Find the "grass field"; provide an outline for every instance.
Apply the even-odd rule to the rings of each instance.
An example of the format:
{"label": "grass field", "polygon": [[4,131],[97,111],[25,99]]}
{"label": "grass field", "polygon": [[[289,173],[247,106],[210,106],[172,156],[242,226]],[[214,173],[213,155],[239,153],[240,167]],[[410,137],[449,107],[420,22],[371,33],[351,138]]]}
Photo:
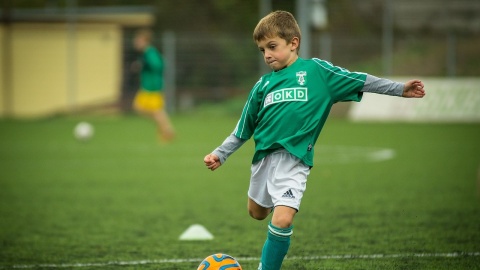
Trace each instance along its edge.
{"label": "grass field", "polygon": [[[247,191],[253,144],[249,142],[229,159],[225,165],[213,173],[204,168],[202,157],[221,143],[233,128],[237,119],[221,107],[212,107],[198,112],[176,116],[173,120],[179,135],[177,140],[169,145],[158,145],[151,122],[134,116],[110,116],[62,117],[31,121],[0,120],[0,269],[20,268],[43,269],[59,268],[78,269],[195,269],[201,259],[213,253],[223,252],[237,257],[245,270],[256,269],[266,233],[267,221],[255,221],[248,216],[246,209]],[[291,249],[282,269],[480,269],[480,196],[479,192],[480,142],[480,124],[426,124],[354,123],[330,118],[317,144],[315,166],[312,170],[301,210],[296,219]],[[204,225],[215,237],[212,241],[188,242],[177,240],[181,233],[189,226],[196,223]],[[88,120],[96,127],[96,134],[92,141],[83,143],[73,140],[72,127],[81,120]]]}

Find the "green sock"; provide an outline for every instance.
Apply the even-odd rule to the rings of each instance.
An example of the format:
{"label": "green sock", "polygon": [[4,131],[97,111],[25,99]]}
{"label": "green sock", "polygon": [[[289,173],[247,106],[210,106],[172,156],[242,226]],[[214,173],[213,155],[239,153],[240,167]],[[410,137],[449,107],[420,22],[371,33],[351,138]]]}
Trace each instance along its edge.
{"label": "green sock", "polygon": [[279,270],[281,267],[284,258],[289,248],[290,242],[290,237],[293,232],[293,226],[284,229],[276,227],[269,222],[267,238],[264,245],[262,252],[261,261],[261,266],[258,270]]}

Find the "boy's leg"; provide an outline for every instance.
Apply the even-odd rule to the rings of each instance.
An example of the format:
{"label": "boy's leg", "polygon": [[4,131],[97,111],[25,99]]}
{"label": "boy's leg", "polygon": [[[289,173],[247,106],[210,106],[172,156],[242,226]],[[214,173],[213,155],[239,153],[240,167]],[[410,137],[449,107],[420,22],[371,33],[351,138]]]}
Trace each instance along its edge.
{"label": "boy's leg", "polygon": [[285,150],[279,150],[267,156],[260,161],[252,165],[252,174],[248,193],[249,199],[249,212],[252,217],[256,219],[263,219],[267,217],[270,211],[271,207],[276,206],[273,212],[273,216],[268,228],[267,238],[264,245],[259,269],[263,270],[280,269],[284,258],[289,248],[293,219],[299,208],[302,197],[306,187],[306,183],[310,168]]}
{"label": "boy's leg", "polygon": [[258,270],[278,270],[280,269],[284,258],[288,251],[290,244],[290,237],[293,232],[292,222],[297,210],[287,206],[276,206],[272,219],[268,227],[267,239],[266,240],[262,251],[261,262]]}
{"label": "boy's leg", "polygon": [[294,217],[297,212],[297,210],[293,208],[286,206],[280,206],[282,205],[275,207],[275,211],[274,211],[271,223],[275,226],[281,228],[287,228],[292,226],[293,221]]}
{"label": "boy's leg", "polygon": [[259,220],[263,220],[272,212],[272,208],[268,208],[261,206],[254,201],[250,198],[248,198],[248,211],[250,216],[255,219]]}
{"label": "boy's leg", "polygon": [[156,123],[160,134],[162,138],[166,141],[170,141],[174,139],[175,133],[169,118],[168,115],[165,110],[161,109],[162,110],[155,111],[153,114],[154,119]]}

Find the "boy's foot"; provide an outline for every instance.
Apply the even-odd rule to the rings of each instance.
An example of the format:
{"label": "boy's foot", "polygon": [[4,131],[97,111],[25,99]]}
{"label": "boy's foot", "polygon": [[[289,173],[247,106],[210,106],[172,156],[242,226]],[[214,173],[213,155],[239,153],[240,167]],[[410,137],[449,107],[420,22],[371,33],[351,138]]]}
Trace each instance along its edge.
{"label": "boy's foot", "polygon": [[159,129],[158,133],[158,137],[160,142],[163,143],[168,143],[172,142],[175,138],[175,133],[173,132],[168,132],[162,133]]}

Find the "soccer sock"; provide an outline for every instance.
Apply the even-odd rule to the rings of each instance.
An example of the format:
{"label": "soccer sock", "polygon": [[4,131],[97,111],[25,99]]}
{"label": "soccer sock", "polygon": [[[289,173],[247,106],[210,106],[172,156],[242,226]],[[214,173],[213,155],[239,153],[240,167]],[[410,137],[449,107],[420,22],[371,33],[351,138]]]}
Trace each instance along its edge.
{"label": "soccer sock", "polygon": [[279,270],[281,267],[284,258],[289,248],[290,244],[290,237],[293,232],[293,226],[283,229],[284,228],[279,228],[271,224],[270,221],[268,228],[267,238],[264,245],[262,252],[261,261],[261,270]]}

